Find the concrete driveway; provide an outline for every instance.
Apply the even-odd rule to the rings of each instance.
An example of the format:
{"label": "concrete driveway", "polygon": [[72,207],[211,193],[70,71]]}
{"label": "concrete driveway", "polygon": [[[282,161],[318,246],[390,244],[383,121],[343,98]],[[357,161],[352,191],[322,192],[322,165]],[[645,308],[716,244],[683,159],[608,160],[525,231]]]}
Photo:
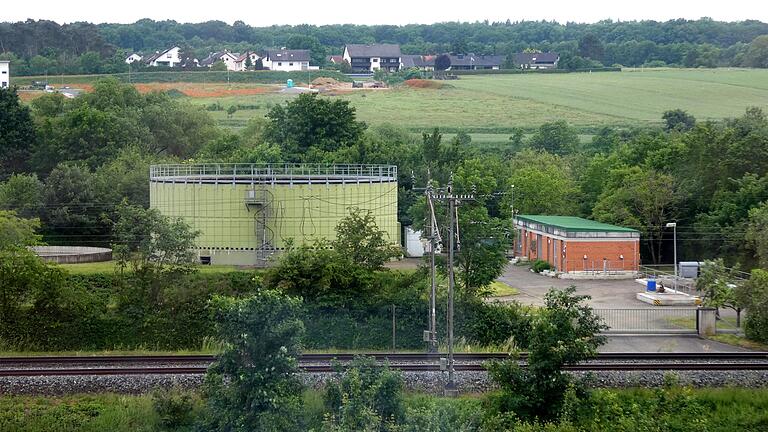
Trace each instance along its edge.
{"label": "concrete driveway", "polygon": [[636,299],[636,294],[643,291],[643,286],[632,279],[626,280],[567,280],[552,278],[531,272],[528,266],[518,266],[509,264],[499,280],[519,290],[519,295],[499,299],[503,300],[514,300],[524,304],[539,306],[544,305],[544,296],[552,288],[565,288],[572,285],[576,287],[577,294],[588,295],[592,297],[588,302],[592,307],[630,307],[634,308],[653,307]]}

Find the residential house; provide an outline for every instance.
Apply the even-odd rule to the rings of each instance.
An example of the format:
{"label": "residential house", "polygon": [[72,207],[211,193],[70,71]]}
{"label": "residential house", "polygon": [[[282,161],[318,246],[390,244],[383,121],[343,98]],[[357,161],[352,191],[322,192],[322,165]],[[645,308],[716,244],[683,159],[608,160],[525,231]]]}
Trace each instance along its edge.
{"label": "residential house", "polygon": [[133,53],[125,59],[125,63],[128,64],[132,64],[136,62],[141,61],[143,57],[139,54],[137,53]]}
{"label": "residential house", "polygon": [[401,53],[400,46],[395,44],[375,44],[371,45],[353,44],[345,45],[343,57],[351,66],[353,72],[371,72],[379,69],[383,69],[392,72],[400,71],[401,65]]}
{"label": "residential house", "polygon": [[155,67],[159,66],[172,67],[178,66],[181,62],[180,53],[180,47],[173,47],[161,52],[159,51],[143,60],[147,65]]}
{"label": "residential house", "polygon": [[236,70],[241,71],[245,71],[249,69],[247,65],[248,64],[247,60],[250,59],[250,68],[252,69],[255,67],[257,60],[261,58],[257,53],[253,52],[247,52],[242,54],[235,60],[235,64]]}
{"label": "residential house", "polygon": [[557,53],[548,52],[544,53],[516,53],[513,57],[513,64],[515,68],[526,69],[556,69],[559,61],[559,56]]}
{"label": "residential house", "polygon": [[[476,55],[471,53],[467,54],[448,55],[451,61],[451,65],[448,70],[480,70],[484,69],[491,70],[495,70],[500,69],[504,61],[504,56],[498,55]],[[402,66],[404,69],[411,68],[418,68],[424,71],[433,71],[434,69],[436,55],[402,55]]]}
{"label": "residential house", "polygon": [[310,68],[310,50],[293,50],[281,49],[279,50],[268,50],[262,58],[262,62],[265,69],[276,71],[303,71],[317,68]]}
{"label": "residential house", "polygon": [[336,64],[338,65],[344,63],[344,59],[342,55],[329,55],[327,59],[328,63],[332,64]]}
{"label": "residential house", "polygon": [[434,56],[426,55],[401,55],[401,65],[402,69],[417,68],[424,71],[430,71],[434,70]]}
{"label": "residential house", "polygon": [[0,88],[8,88],[10,85],[10,61],[6,60],[0,60]]}
{"label": "residential house", "polygon": [[220,61],[224,63],[228,71],[238,71],[242,70],[236,61],[240,58],[240,53],[233,53],[226,51],[221,51],[219,52],[212,53],[207,57],[198,63],[200,67],[212,67],[215,63]]}
{"label": "residential house", "polygon": [[453,71],[458,70],[499,70],[504,61],[505,57],[501,55],[478,55],[471,53],[463,54],[450,55],[451,65],[449,70]]}

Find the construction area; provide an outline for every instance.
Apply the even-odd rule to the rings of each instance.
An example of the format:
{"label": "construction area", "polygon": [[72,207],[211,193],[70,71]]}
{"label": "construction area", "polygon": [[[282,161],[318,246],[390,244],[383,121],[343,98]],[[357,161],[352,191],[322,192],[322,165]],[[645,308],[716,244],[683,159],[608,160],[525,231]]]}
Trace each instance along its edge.
{"label": "construction area", "polygon": [[197,239],[197,253],[202,264],[216,264],[254,266],[265,266],[270,257],[292,246],[311,245],[317,240],[334,241],[336,225],[355,208],[371,211],[375,217],[378,227],[386,232],[392,244],[399,244],[399,225],[397,221],[397,166],[387,165],[264,164],[190,164],[186,165],[155,165],[150,168],[150,206],[168,216],[181,218],[201,234]]}

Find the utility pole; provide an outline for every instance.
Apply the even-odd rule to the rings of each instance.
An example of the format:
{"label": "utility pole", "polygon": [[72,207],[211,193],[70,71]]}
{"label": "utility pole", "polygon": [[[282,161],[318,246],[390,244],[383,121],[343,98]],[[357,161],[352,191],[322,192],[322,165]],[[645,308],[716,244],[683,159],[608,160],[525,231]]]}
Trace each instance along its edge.
{"label": "utility pole", "polygon": [[[436,268],[435,255],[437,246],[441,241],[434,208],[435,189],[432,185],[430,172],[428,169],[428,178],[426,186],[423,190],[425,194],[427,204],[429,208],[428,237],[430,248],[430,277],[431,281],[430,294],[430,301],[428,315],[428,324],[429,328],[426,332],[425,340],[428,344],[428,352],[433,353],[438,352],[436,314]],[[414,188],[414,190],[422,190],[419,188]]]}
{"label": "utility pole", "polygon": [[436,219],[434,209],[434,204],[432,200],[432,186],[428,183],[426,191],[427,199],[430,210],[429,232],[430,250],[430,265],[431,287],[430,291],[429,334],[428,352],[433,353],[437,352],[436,307],[436,274],[435,251],[437,243],[438,230],[436,224]]}
{"label": "utility pole", "polygon": [[448,376],[448,380],[443,391],[445,396],[454,397],[458,395],[458,390],[455,381],[454,340],[454,309],[455,287],[454,256],[454,250],[459,243],[457,239],[458,218],[457,207],[461,199],[473,199],[474,195],[457,195],[453,194],[452,175],[447,190],[447,194],[439,195],[438,198],[447,200],[449,207],[449,232],[448,271],[449,281],[448,304],[448,358],[447,362]]}

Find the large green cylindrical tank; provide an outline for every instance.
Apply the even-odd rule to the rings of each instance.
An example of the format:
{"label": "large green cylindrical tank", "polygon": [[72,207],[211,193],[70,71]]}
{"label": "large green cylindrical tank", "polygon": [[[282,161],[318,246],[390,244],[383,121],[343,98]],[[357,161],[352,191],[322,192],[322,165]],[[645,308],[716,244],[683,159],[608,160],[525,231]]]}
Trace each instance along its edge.
{"label": "large green cylindrical tank", "polygon": [[183,164],[179,165],[155,165],[150,168],[150,206],[171,217],[180,217],[201,233],[197,239],[197,252],[202,262],[217,264],[263,265],[270,256],[284,250],[291,241],[294,245],[311,244],[317,239],[334,240],[337,223],[354,208],[373,211],[378,227],[387,233],[391,242],[397,245],[399,230],[397,220],[397,167],[387,165],[252,164]]}

